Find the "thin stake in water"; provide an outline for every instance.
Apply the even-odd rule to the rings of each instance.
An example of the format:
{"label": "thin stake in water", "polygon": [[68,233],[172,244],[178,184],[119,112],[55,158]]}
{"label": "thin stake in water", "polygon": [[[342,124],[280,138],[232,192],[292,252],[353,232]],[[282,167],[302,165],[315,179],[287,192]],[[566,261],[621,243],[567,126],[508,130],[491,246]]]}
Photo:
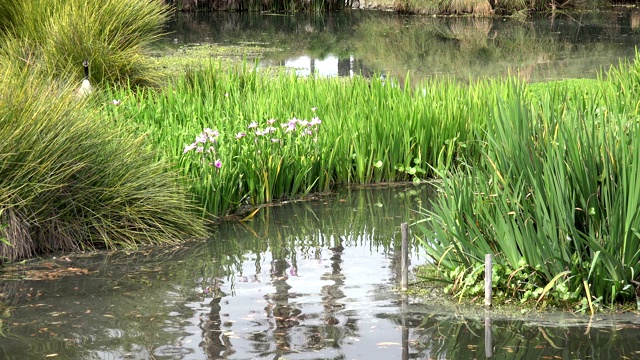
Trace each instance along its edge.
{"label": "thin stake in water", "polygon": [[486,254],[485,257],[485,307],[491,307],[492,303],[492,254]]}

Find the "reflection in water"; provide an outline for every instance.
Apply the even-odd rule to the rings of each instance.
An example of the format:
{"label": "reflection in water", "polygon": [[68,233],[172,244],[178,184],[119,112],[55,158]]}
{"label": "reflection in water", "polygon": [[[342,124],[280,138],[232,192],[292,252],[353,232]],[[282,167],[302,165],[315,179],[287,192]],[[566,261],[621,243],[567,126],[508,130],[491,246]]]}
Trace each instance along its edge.
{"label": "reflection in water", "polygon": [[[346,359],[465,359],[489,357],[515,359],[564,358],[638,358],[640,354],[640,321],[636,314],[588,318],[566,314],[543,315],[514,320],[490,312],[488,318],[474,310],[443,308],[434,300],[404,296],[398,292],[400,223],[416,221],[414,210],[432,196],[429,188],[409,185],[382,189],[342,191],[336,195],[262,209],[250,222],[222,224],[212,239],[177,248],[65,256],[5,268],[0,286],[1,312],[0,358],[23,360],[56,354],[59,359]],[[410,252],[413,264],[424,263],[419,251]]]}
{"label": "reflection in water", "polygon": [[[490,353],[494,359],[633,359],[640,358],[640,323],[636,315],[627,316],[612,326],[610,322],[596,319],[591,323],[583,321],[574,324],[562,322],[562,315],[555,319],[550,316],[545,319],[533,319],[526,321],[509,321],[499,318],[488,321],[491,332],[487,333],[484,327],[488,320],[479,317],[471,319],[448,315],[429,315],[416,330],[416,347],[422,352],[429,352],[431,358],[461,359],[484,358]],[[492,348],[487,348],[486,336],[490,334],[493,338]]]}
{"label": "reflection in water", "polygon": [[[215,354],[215,358],[224,358],[234,353],[230,343],[229,336],[222,331],[221,306],[220,302],[227,294],[221,291],[218,286],[214,286],[214,289],[207,288],[207,293],[211,292],[212,299],[209,304],[211,311],[207,314],[200,317],[200,327],[203,333],[203,341],[199,344],[207,354]],[[215,285],[223,283],[217,279],[215,279]]]}
{"label": "reflection in water", "polygon": [[436,77],[451,77],[464,82],[477,77],[500,77],[512,74],[531,82],[570,78],[595,78],[599,72],[617,64],[622,59],[634,59],[635,47],[640,41],[638,10],[628,8],[617,8],[611,11],[539,16],[524,19],[456,17],[404,16],[386,12],[359,11],[322,14],[297,14],[289,16],[277,16],[253,13],[178,14],[167,29],[170,33],[163,42],[164,46],[172,48],[195,43],[210,43],[276,49],[260,57],[260,66],[282,66],[294,69],[299,74],[305,76],[312,73],[328,76],[351,76],[359,74],[369,77],[375,74],[389,75],[404,83],[408,72],[413,83]]}
{"label": "reflection in water", "polygon": [[[260,253],[245,256],[234,285],[231,299],[222,299],[223,307],[213,307],[209,310],[222,313],[222,334],[230,334],[231,345],[239,358],[267,357],[277,359],[281,357],[288,359],[309,358],[309,354],[317,354],[316,358],[350,358],[346,354],[352,352],[356,358],[366,356],[376,346],[363,342],[362,325],[368,323],[368,318],[375,323],[365,327],[367,331],[381,337],[377,343],[395,345],[388,348],[391,359],[401,352],[398,347],[399,339],[388,341],[395,331],[395,324],[389,329],[381,325],[373,312],[379,310],[378,303],[393,307],[388,296],[395,298],[395,273],[400,270],[393,259],[397,259],[395,235],[401,221],[410,221],[413,212],[428,193],[427,188],[410,186],[391,189],[347,193],[315,203],[300,203],[300,209],[291,215],[290,209],[279,207],[264,209],[262,216],[247,224],[231,223],[221,229],[218,238],[254,238],[266,246]],[[211,358],[223,358],[218,352],[207,354]],[[200,305],[198,311],[208,311]],[[372,224],[370,219],[376,219],[378,223]],[[237,358],[227,354],[225,358]]]}

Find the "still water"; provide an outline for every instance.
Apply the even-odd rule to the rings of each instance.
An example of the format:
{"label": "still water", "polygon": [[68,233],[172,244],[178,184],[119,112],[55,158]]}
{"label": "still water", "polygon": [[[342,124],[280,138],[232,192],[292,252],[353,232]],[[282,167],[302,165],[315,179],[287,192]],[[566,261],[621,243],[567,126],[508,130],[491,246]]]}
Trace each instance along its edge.
{"label": "still water", "polygon": [[250,59],[258,58],[261,66],[284,66],[304,76],[313,73],[330,76],[350,76],[357,73],[366,76],[388,76],[413,83],[433,77],[445,77],[465,81],[473,78],[515,75],[532,82],[569,78],[595,78],[601,70],[605,70],[622,60],[634,58],[636,45],[640,44],[640,9],[618,7],[606,12],[584,12],[525,18],[492,18],[488,19],[417,16],[403,16],[389,12],[369,11],[357,11],[323,14],[303,14],[287,15],[254,13],[178,14],[166,29],[169,33],[161,43],[166,48],[174,50],[194,44],[216,44],[222,46],[242,45],[246,47],[243,53],[239,54],[230,49],[227,55],[236,59],[245,55]]}
{"label": "still water", "polygon": [[[400,276],[399,246],[400,224],[421,218],[417,210],[427,205],[434,192],[428,186],[405,185],[392,187],[348,190],[302,202],[293,202],[260,210],[251,220],[221,224],[210,239],[170,249],[142,249],[136,252],[102,252],[95,254],[70,254],[5,267],[0,289],[1,309],[0,359],[202,359],[467,359],[480,358],[513,359],[640,359],[640,317],[636,314],[592,317],[542,313],[510,317],[478,308],[442,301],[441,293],[426,297],[403,296],[397,289]],[[414,243],[411,252],[411,267],[428,261]]]}

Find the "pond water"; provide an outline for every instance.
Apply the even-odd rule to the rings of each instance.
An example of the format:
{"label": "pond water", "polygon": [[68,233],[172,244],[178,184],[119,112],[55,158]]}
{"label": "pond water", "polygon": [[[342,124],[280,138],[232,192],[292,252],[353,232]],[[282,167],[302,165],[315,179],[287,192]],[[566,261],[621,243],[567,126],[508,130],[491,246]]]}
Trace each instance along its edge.
{"label": "pond water", "polygon": [[[516,319],[477,307],[447,304],[439,293],[421,298],[403,295],[397,290],[400,276],[399,245],[400,224],[421,218],[417,210],[427,205],[434,192],[427,185],[403,185],[385,188],[344,190],[308,201],[263,208],[251,220],[223,223],[210,239],[175,248],[72,254],[11,265],[3,270],[0,286],[1,308],[0,359],[171,359],[471,359],[484,357],[530,359],[640,359],[640,317],[634,314],[592,317],[543,313],[520,315]],[[427,261],[414,243],[410,252],[412,267]]]}
{"label": "pond water", "polygon": [[166,29],[171,33],[160,42],[164,48],[175,49],[193,44],[216,44],[222,46],[242,45],[248,47],[243,55],[230,49],[228,55],[236,58],[245,55],[250,59],[259,57],[261,66],[285,66],[304,76],[314,72],[326,76],[362,74],[366,76],[392,76],[403,82],[408,78],[413,84],[431,77],[446,77],[467,81],[471,78],[505,76],[512,73],[528,81],[543,81],[567,78],[595,78],[600,71],[618,63],[622,59],[632,59],[635,55],[635,48],[640,42],[640,9],[619,7],[605,12],[584,12],[552,16],[537,16],[529,18],[494,18],[490,19],[419,16],[403,16],[391,12],[373,11],[357,11],[323,14],[305,14],[285,15],[254,13],[178,14]]}
{"label": "pond water", "polygon": [[[640,316],[636,313],[589,317],[564,313],[533,313],[510,316],[476,307],[447,303],[437,290],[429,297],[406,296],[397,290],[400,276],[399,242],[400,224],[421,218],[417,210],[433,196],[432,188],[407,184],[393,187],[343,190],[310,200],[262,208],[251,220],[228,222],[216,227],[212,238],[175,248],[71,254],[6,266],[0,273],[0,359],[308,359],[471,359],[475,358],[520,359],[640,359]],[[169,25],[172,32],[161,45],[173,49],[195,43],[238,45],[270,50],[259,58],[261,66],[286,66],[303,75],[316,71],[322,75],[385,74],[410,82],[446,75],[463,81],[480,76],[503,76],[510,72],[531,81],[578,77],[595,77],[598,70],[634,56],[636,44],[640,43],[640,15],[632,9],[521,20],[508,19],[436,18],[361,11],[331,14],[270,15],[251,13],[181,14]],[[412,267],[428,261],[415,243],[410,252]]]}

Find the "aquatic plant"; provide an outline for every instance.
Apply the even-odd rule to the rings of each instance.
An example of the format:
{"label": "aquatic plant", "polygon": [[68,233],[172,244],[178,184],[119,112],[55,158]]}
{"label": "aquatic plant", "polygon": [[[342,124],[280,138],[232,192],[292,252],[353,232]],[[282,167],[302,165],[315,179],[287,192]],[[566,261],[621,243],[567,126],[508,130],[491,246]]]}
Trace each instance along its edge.
{"label": "aquatic plant", "polygon": [[72,87],[61,86],[50,74],[24,66],[20,67],[0,56],[0,136],[3,140],[0,144],[0,224],[6,224],[0,234],[10,244],[0,243],[0,254],[11,261],[51,250],[71,250],[98,247],[134,247],[142,243],[176,243],[195,236],[202,238],[205,234],[202,222],[184,190],[178,187],[178,173],[170,170],[166,162],[158,159],[146,140],[123,122],[117,125],[105,120],[97,109],[90,107],[87,99],[76,98]]}
{"label": "aquatic plant", "polygon": [[303,175],[311,170],[318,159],[320,151],[317,146],[319,125],[323,122],[316,116],[310,120],[304,120],[293,118],[279,123],[274,117],[260,123],[253,121],[243,128],[228,129],[223,133],[207,128],[197,136],[194,142],[184,147],[184,155],[180,162],[190,178],[191,190],[201,201],[210,213],[217,214],[242,203],[254,205],[265,203],[284,196],[296,196],[308,194],[314,183]]}
{"label": "aquatic plant", "polygon": [[553,303],[593,312],[599,306],[633,298],[632,282],[640,273],[640,191],[636,180],[640,175],[640,147],[634,146],[633,140],[640,136],[637,111],[631,97],[620,95],[620,90],[607,81],[592,82],[579,86],[545,85],[546,90],[531,92],[524,86],[514,86],[513,90],[519,97],[501,101],[492,121],[487,123],[485,144],[480,161],[470,163],[451,174],[440,172],[442,195],[434,201],[433,209],[425,212],[427,218],[420,226],[425,249],[436,261],[444,276],[455,282],[452,291],[458,294],[471,293],[482,280],[478,269],[487,253],[495,254],[495,262],[509,268],[508,280],[500,290],[523,301],[534,300],[538,303]]}
{"label": "aquatic plant", "polygon": [[[124,99],[121,106],[107,108],[109,117],[131,119],[163,153],[162,157],[180,163],[183,173],[189,175],[188,185],[203,202],[212,197],[204,193],[220,192],[215,198],[224,199],[204,207],[216,215],[228,213],[244,203],[253,205],[283,197],[295,196],[312,191],[326,191],[336,184],[418,180],[433,176],[434,170],[455,166],[460,153],[477,154],[475,138],[488,118],[497,93],[509,98],[508,88],[499,82],[481,81],[466,85],[447,80],[427,82],[419,89],[380,77],[368,79],[357,76],[350,79],[313,77],[303,78],[288,72],[259,70],[245,64],[230,68],[214,63],[203,69],[190,71],[165,89],[136,92],[115,87],[108,94],[109,98]],[[216,147],[223,165],[216,177],[193,175],[198,172],[192,159],[183,157],[184,146],[193,143],[193,137],[207,127],[216,128],[220,134]],[[286,127],[274,126],[282,142],[272,142],[270,134],[257,134],[254,130],[266,131],[269,119],[277,119],[277,123],[296,118],[322,119],[321,131],[314,142],[298,130],[314,128],[296,125],[296,132],[285,133]],[[256,128],[247,127],[254,121]]]}

